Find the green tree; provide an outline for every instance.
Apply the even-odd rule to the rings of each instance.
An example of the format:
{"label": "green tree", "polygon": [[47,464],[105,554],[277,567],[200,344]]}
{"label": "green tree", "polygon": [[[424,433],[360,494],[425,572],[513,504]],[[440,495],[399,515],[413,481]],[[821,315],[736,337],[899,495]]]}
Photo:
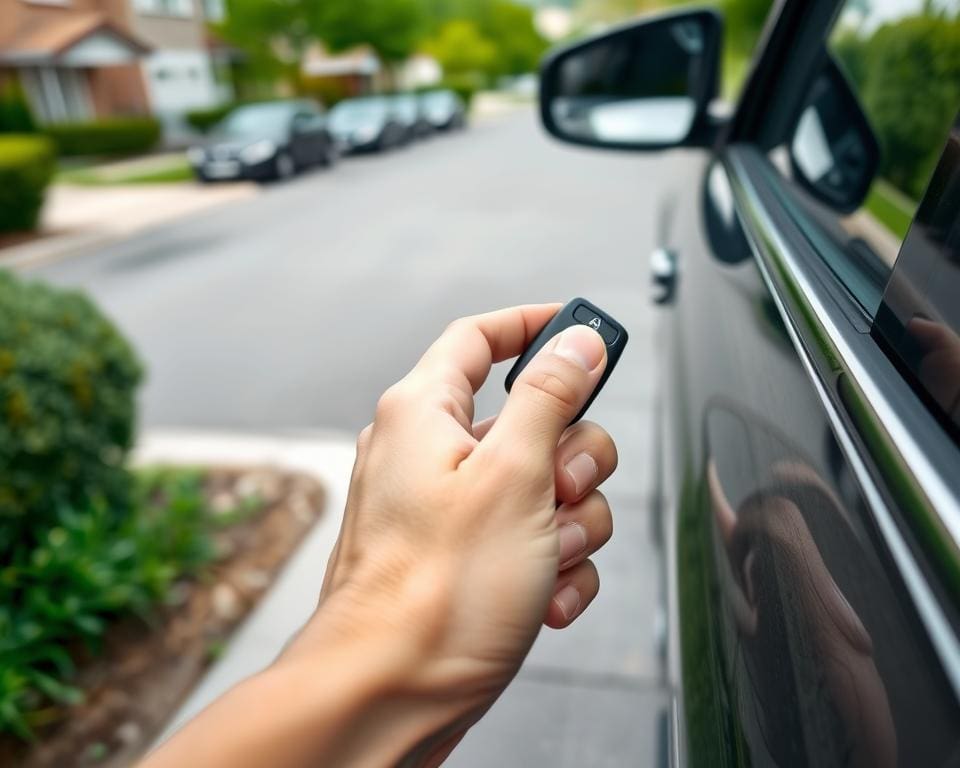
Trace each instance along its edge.
{"label": "green tree", "polygon": [[947,129],[955,115],[960,98],[960,20],[934,13],[904,19],[880,27],[868,41],[864,55],[862,96],[865,108],[878,135],[884,151],[881,172],[898,187],[912,196],[919,198],[941,152]]}
{"label": "green tree", "polygon": [[484,6],[477,23],[482,34],[495,43],[497,50],[496,66],[491,74],[496,76],[524,74],[536,70],[540,60],[547,47],[547,43],[535,27],[533,11],[529,7],[520,5],[509,0],[493,0]]}
{"label": "green tree", "polygon": [[254,93],[270,90],[276,78],[283,78],[293,85],[297,83],[297,73],[305,51],[314,38],[314,18],[309,4],[300,0],[227,0],[227,11],[224,21],[211,26],[217,35],[244,52],[245,57],[238,73],[242,80],[241,87]]}
{"label": "green tree", "polygon": [[313,16],[313,31],[331,50],[339,51],[363,44],[370,45],[386,64],[395,64],[402,61],[415,51],[427,29],[427,19],[422,0],[321,0],[315,4]]}
{"label": "green tree", "polygon": [[421,47],[424,52],[434,57],[442,65],[446,77],[460,78],[465,77],[485,77],[495,67],[498,54],[497,46],[481,34],[475,23],[465,20],[452,20],[442,26],[436,36],[426,41]]}

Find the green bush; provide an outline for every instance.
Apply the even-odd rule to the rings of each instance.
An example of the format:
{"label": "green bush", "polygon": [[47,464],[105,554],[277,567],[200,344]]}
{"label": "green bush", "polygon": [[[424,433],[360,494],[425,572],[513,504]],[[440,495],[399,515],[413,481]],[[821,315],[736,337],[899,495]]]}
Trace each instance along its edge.
{"label": "green bush", "polygon": [[96,651],[111,620],[124,615],[148,616],[155,605],[170,600],[175,581],[193,574],[214,558],[212,530],[237,518],[212,515],[207,509],[200,472],[165,470],[138,474],[129,506],[121,516],[117,510],[99,502],[76,508],[62,507],[51,524],[33,545],[18,547],[0,569],[0,730],[30,741],[37,727],[51,720],[51,705],[70,705],[82,700],[82,692],[70,686],[75,664],[67,649],[80,644]]}
{"label": "green bush", "polygon": [[0,563],[6,562],[18,551],[41,542],[63,509],[103,505],[122,514],[130,509],[130,481],[123,464],[134,435],[134,391],[141,378],[141,367],[130,347],[107,319],[82,294],[56,290],[38,283],[24,283],[0,271],[0,478]]}
{"label": "green bush", "polygon": [[881,174],[907,195],[919,199],[938,159],[960,97],[960,18],[951,19],[937,14],[927,14],[905,18],[882,26],[868,37],[859,37],[852,31],[837,40],[836,51],[844,67],[857,87],[867,114],[876,131],[882,147]]}
{"label": "green bush", "polygon": [[53,175],[55,168],[54,148],[48,140],[42,137],[11,134],[1,134],[0,139],[0,233],[32,229],[36,226],[43,203],[45,190]]}
{"label": "green bush", "polygon": [[141,153],[152,149],[161,137],[161,126],[158,120],[148,117],[127,117],[106,119],[89,122],[52,124],[44,127],[44,132],[55,142],[60,156],[105,156]]}
{"label": "green bush", "polygon": [[25,96],[19,84],[14,80],[9,80],[0,90],[0,133],[32,133],[36,131],[36,125]]}
{"label": "green bush", "polygon": [[234,102],[225,104],[210,108],[193,110],[187,112],[185,118],[188,124],[196,130],[202,133],[208,132],[212,127],[218,123],[231,111],[239,104]]}

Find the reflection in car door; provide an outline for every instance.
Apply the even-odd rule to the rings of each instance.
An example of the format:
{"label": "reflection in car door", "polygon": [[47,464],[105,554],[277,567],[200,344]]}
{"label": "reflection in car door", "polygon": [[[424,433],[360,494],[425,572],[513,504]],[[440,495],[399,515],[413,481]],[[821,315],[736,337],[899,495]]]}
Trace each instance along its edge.
{"label": "reflection in car door", "polygon": [[[823,323],[843,320],[847,309],[833,306],[823,316],[816,313],[833,299],[810,272],[789,273],[781,259],[818,258],[813,242],[787,215],[774,188],[768,157],[734,131],[733,142],[712,156],[691,157],[685,178],[697,181],[677,191],[672,224],[662,243],[681,264],[674,304],[663,317],[666,361],[663,390],[664,502],[671,601],[671,677],[681,685],[674,713],[674,758],[682,765],[945,765],[958,759],[960,714],[955,686],[956,617],[934,566],[929,568],[905,521],[915,512],[896,487],[908,473],[878,460],[881,440],[856,415],[860,384],[851,369],[885,358],[863,328],[840,329],[865,346],[861,359],[855,342],[841,350]],[[803,86],[786,79],[747,91],[741,110],[763,113],[765,93]],[[790,11],[783,11],[772,35],[782,46]],[[776,55],[768,51],[758,65],[776,71]]]}

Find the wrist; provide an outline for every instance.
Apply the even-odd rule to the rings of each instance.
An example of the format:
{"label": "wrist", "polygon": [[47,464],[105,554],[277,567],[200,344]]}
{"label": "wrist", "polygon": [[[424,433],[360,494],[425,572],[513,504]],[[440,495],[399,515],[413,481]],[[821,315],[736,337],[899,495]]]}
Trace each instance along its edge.
{"label": "wrist", "polygon": [[271,686],[299,689],[294,706],[314,714],[317,728],[327,728],[336,718],[338,738],[336,753],[346,764],[383,765],[422,765],[436,745],[450,738],[450,734],[464,728],[490,701],[490,689],[471,680],[470,663],[445,658],[441,651],[448,614],[446,598],[435,585],[450,583],[440,578],[417,585],[406,581],[389,601],[375,598],[385,593],[366,584],[344,584],[325,598],[317,612],[273,666],[263,673]]}

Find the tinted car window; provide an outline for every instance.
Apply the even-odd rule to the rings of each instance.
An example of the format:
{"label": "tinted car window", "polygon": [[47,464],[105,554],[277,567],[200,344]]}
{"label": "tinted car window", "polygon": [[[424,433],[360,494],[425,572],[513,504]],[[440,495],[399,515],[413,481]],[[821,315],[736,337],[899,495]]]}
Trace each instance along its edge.
{"label": "tinted car window", "polygon": [[291,119],[292,109],[290,104],[259,104],[240,107],[229,114],[219,126],[218,133],[228,136],[240,138],[257,137],[282,137],[288,128]]}
{"label": "tinted car window", "polygon": [[944,152],[901,251],[893,276],[886,289],[873,331],[955,435],[960,432],[960,286],[960,117],[958,117]]}

